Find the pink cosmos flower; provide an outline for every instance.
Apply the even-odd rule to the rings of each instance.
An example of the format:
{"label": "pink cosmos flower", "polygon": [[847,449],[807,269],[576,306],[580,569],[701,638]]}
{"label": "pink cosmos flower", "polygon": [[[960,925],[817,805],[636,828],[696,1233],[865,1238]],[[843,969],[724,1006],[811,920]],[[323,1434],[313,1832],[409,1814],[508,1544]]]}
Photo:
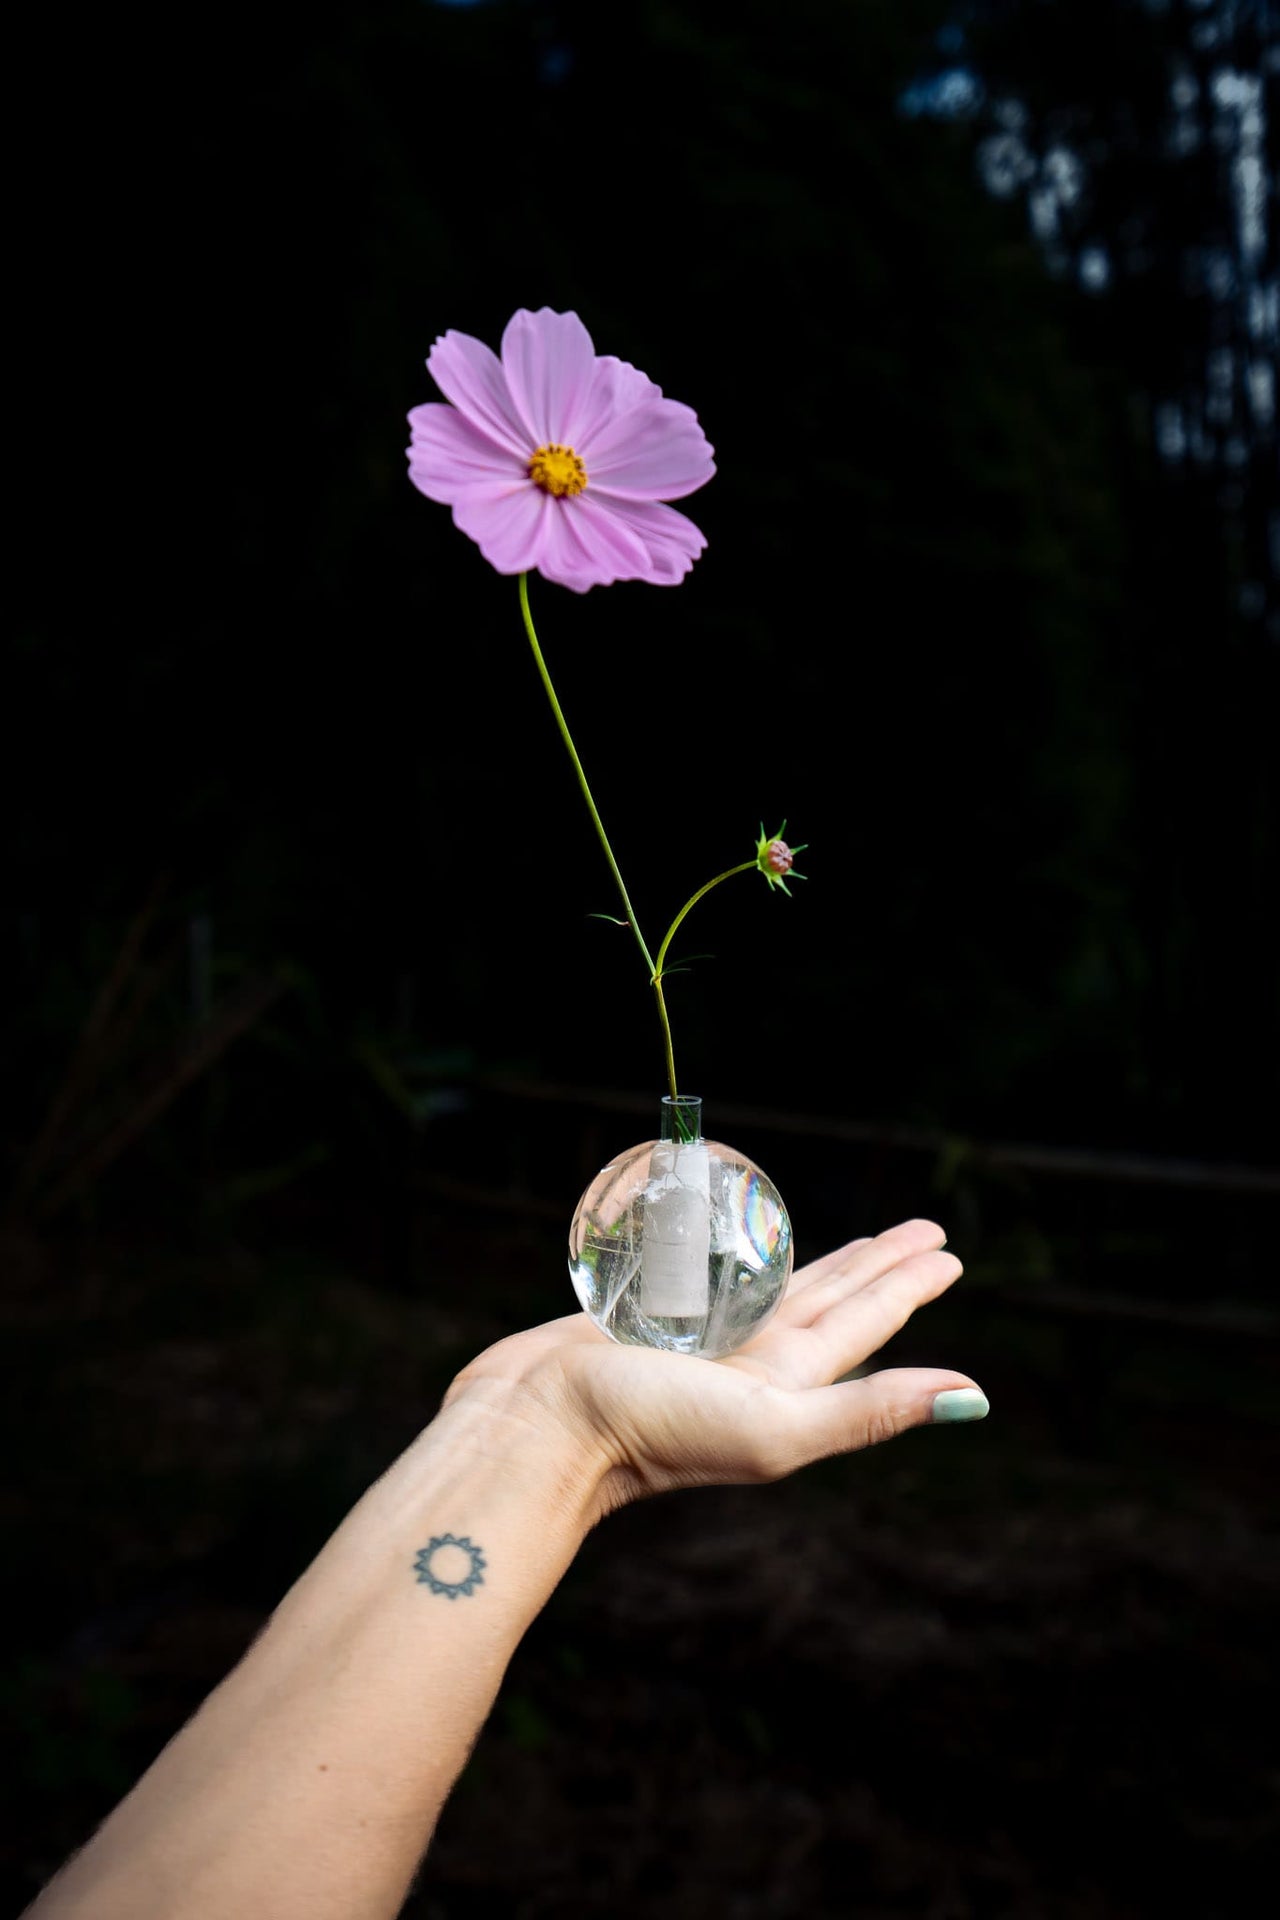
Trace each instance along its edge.
{"label": "pink cosmos flower", "polygon": [[535,571],[575,591],[626,579],[673,585],[687,573],[706,541],[692,521],[662,502],[684,497],[703,485],[715,472],[711,449],[692,409],[664,397],[659,387],[625,361],[596,355],[586,327],[575,313],[518,310],[504,331],[500,358],[474,337],[450,330],[430,350],[427,366],[448,403],[426,403],[410,411],[409,475],[426,497],[452,507],[454,521],[501,574]]}

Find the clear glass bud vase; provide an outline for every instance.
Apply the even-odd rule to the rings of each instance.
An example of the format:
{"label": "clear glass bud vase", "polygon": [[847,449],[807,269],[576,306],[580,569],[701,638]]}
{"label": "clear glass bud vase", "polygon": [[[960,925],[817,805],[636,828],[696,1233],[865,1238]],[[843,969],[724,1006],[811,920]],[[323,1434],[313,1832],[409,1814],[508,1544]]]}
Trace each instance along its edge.
{"label": "clear glass bud vase", "polygon": [[782,1299],[792,1266],[792,1226],[777,1190],[761,1169],[737,1150],[701,1136],[701,1098],[665,1096],[661,1103],[661,1137],[621,1153],[594,1178],[577,1206],[570,1229],[569,1268],[579,1301],[598,1327],[619,1343],[716,1358],[736,1350],[764,1326]]}

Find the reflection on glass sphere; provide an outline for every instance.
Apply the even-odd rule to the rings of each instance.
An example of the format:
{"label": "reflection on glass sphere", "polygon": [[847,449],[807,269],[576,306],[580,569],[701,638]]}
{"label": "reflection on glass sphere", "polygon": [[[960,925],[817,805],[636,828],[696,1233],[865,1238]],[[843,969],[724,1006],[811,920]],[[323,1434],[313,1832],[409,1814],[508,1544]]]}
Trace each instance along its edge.
{"label": "reflection on glass sphere", "polygon": [[736,1350],[764,1326],[781,1300],[792,1268],[791,1223],[775,1186],[757,1166],[737,1150],[717,1142],[698,1139],[648,1141],[621,1154],[596,1176],[578,1204],[570,1229],[569,1268],[578,1299],[598,1327],[620,1343],[717,1358]]}

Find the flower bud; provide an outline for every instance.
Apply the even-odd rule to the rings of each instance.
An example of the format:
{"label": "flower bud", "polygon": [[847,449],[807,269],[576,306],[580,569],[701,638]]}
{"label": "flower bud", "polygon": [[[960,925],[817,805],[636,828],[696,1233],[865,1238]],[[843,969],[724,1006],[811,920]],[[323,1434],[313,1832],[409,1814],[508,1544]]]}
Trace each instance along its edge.
{"label": "flower bud", "polygon": [[793,864],[796,853],[804,850],[803,846],[793,849],[781,838],[786,826],[785,820],[774,836],[765,836],[762,824],[757,845],[756,860],[757,868],[765,877],[771,889],[777,886],[789,894],[785,876],[790,873],[797,879],[805,876],[793,872]]}

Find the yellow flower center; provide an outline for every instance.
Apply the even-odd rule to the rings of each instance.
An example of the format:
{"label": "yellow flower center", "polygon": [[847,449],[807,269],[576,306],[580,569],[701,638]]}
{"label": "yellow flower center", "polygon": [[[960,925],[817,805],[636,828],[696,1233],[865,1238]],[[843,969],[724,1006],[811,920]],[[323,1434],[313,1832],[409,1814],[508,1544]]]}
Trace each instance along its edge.
{"label": "yellow flower center", "polygon": [[528,472],[533,483],[555,497],[574,496],[583,491],[587,484],[587,473],[584,463],[571,447],[551,443],[538,448],[530,461]]}

